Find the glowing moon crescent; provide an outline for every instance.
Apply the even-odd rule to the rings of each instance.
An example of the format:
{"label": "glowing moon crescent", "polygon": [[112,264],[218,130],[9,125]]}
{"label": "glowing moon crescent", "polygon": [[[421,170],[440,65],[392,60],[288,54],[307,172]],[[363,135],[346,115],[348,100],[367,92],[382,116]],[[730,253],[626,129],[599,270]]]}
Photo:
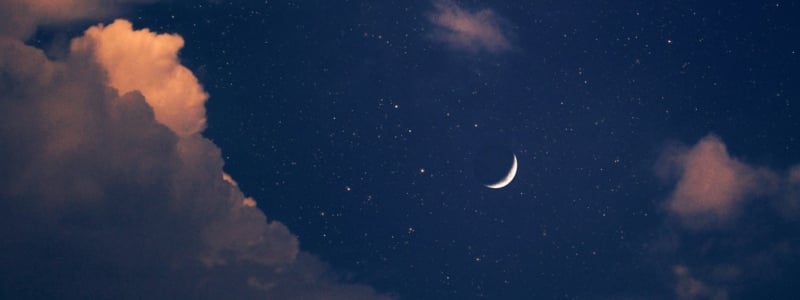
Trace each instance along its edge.
{"label": "glowing moon crescent", "polygon": [[517,172],[518,163],[517,160],[516,155],[514,154],[512,167],[511,168],[509,172],[506,176],[506,177],[497,182],[497,183],[486,185],[486,187],[494,189],[498,189],[502,188],[506,186],[512,182]]}

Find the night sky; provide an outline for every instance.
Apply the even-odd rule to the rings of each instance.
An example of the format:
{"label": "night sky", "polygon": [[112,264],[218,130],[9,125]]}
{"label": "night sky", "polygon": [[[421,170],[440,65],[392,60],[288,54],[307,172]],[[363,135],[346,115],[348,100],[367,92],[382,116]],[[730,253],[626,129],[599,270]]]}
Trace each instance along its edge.
{"label": "night sky", "polygon": [[[467,1],[445,0],[383,1],[314,1],[0,0],[0,299],[795,299],[800,275],[800,1]],[[497,189],[486,187],[515,174],[509,185]],[[519,168],[508,175],[513,156]]]}

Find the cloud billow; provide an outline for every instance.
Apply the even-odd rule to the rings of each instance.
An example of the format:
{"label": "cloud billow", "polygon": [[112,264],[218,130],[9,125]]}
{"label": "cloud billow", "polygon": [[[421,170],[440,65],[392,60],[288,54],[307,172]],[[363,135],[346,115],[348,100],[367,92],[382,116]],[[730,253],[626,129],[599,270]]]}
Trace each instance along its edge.
{"label": "cloud billow", "polygon": [[[0,166],[0,235],[4,236],[3,254],[0,258],[0,299],[99,299],[391,299],[367,286],[341,282],[325,264],[299,248],[297,237],[284,225],[265,216],[222,170],[223,164],[219,148],[200,134],[205,125],[205,92],[191,72],[179,63],[177,53],[184,41],[178,36],[158,34],[147,30],[134,30],[128,21],[121,20],[91,28],[72,42],[69,56],[57,61],[47,58],[41,50],[24,44],[20,38],[31,28],[5,28],[0,34],[0,145]],[[58,12],[35,4],[67,5],[70,1],[28,2],[11,1],[0,4],[0,12],[25,4],[29,27],[44,22],[38,16],[59,13],[48,21],[91,16],[91,11]],[[115,10],[109,5],[86,1],[87,7],[103,7],[104,14]]]}
{"label": "cloud billow", "polygon": [[667,208],[675,216],[679,217],[684,224],[691,227],[703,227],[723,225],[734,219],[748,198],[773,192],[778,186],[778,177],[775,172],[764,168],[754,167],[739,161],[729,155],[726,147],[719,138],[713,135],[709,135],[700,140],[696,145],[689,149],[674,147],[665,152],[658,167],[662,177],[677,176],[677,184],[667,202]]}

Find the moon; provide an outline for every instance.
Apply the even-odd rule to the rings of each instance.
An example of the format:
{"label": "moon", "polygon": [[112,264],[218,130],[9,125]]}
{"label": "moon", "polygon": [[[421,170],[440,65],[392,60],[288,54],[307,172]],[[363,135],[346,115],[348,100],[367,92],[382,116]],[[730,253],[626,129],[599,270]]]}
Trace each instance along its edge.
{"label": "moon", "polygon": [[518,162],[515,153],[513,156],[513,163],[508,173],[504,178],[497,182],[492,184],[490,184],[484,185],[487,187],[493,189],[498,189],[502,188],[506,186],[512,182],[517,172],[518,164]]}

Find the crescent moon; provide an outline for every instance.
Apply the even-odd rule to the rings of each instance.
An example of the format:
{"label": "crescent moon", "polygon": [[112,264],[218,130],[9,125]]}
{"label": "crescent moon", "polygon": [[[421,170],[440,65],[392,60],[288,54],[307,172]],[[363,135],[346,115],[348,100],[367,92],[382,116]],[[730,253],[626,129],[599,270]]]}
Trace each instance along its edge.
{"label": "crescent moon", "polygon": [[498,189],[502,188],[506,186],[512,182],[517,172],[518,164],[517,159],[515,154],[514,154],[512,167],[511,168],[508,174],[502,179],[496,183],[487,185],[485,186],[492,189]]}

